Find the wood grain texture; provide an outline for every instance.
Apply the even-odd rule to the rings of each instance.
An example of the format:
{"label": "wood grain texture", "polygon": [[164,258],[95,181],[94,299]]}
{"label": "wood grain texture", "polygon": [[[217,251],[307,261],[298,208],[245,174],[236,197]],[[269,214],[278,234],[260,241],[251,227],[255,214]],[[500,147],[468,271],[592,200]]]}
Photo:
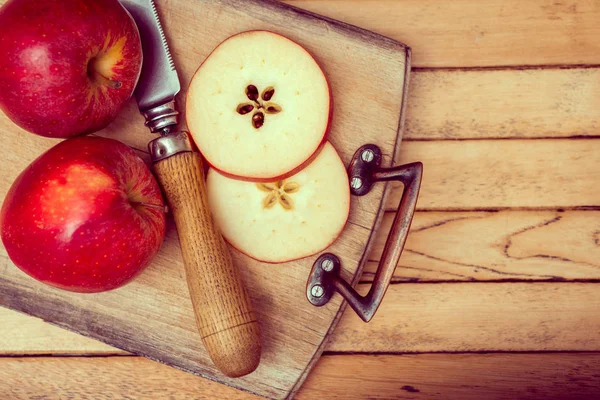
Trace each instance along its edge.
{"label": "wood grain texture", "polygon": [[[595,399],[600,391],[600,353],[564,353],[560,354],[468,354],[383,355],[323,356],[299,393],[297,399],[448,399],[558,399],[575,398],[584,400]],[[173,400],[233,399],[256,400],[261,398],[137,357],[83,358],[0,358],[0,395],[13,400],[75,400],[91,398],[101,400],[123,399],[140,400],[168,399]]]}
{"label": "wood grain texture", "polygon": [[533,138],[600,136],[600,68],[574,68],[566,69],[445,70],[415,71],[411,74],[404,139],[424,140],[448,139]]}
{"label": "wood grain texture", "polygon": [[[399,163],[422,161],[425,168],[417,210],[451,210],[525,208],[576,208],[600,206],[600,171],[593,166],[600,165],[600,139],[574,140],[563,139],[531,140],[493,140],[410,142],[403,143]],[[393,184],[395,190],[386,205],[387,210],[396,209],[401,193],[401,185]]]}
{"label": "wood grain texture", "polygon": [[494,66],[599,64],[600,57],[597,38],[600,34],[600,5],[597,1],[495,0],[470,1],[408,0],[289,0],[291,4],[378,32],[406,43],[414,49],[414,65],[418,67],[471,67]]}
{"label": "wood grain texture", "polygon": [[[369,324],[364,324],[350,309],[346,311],[327,346],[327,351],[344,352],[396,352],[411,353],[420,352],[547,351],[600,351],[600,321],[597,317],[600,306],[600,292],[596,283],[443,283],[436,284],[408,283],[391,285],[376,315]],[[78,346],[73,334],[54,327],[44,326],[47,336],[36,339],[37,347],[30,346],[29,334],[26,330],[10,338],[5,333],[14,334],[14,329],[7,331],[2,323],[0,331],[0,354],[109,354],[112,350],[98,347],[94,342],[79,340]],[[13,311],[4,311],[0,316],[10,326],[17,326],[28,317]],[[293,334],[285,325],[267,324],[275,329],[284,329],[288,336]],[[359,289],[364,293],[368,285],[360,285]],[[171,351],[179,351],[176,346],[170,345]],[[189,316],[185,321],[193,321],[193,316]],[[277,340],[287,340],[278,336]]]}
{"label": "wood grain texture", "polygon": [[[263,334],[263,355],[258,370],[240,379],[226,378],[217,371],[199,340],[176,233],[171,222],[165,243],[151,266],[131,284],[119,290],[90,296],[80,296],[46,287],[27,277],[9,262],[4,251],[0,252],[0,305],[42,317],[66,328],[200,375],[272,398],[283,399],[296,391],[324,348],[324,340],[339,320],[342,303],[338,297],[318,310],[305,300],[305,282],[316,256],[280,265],[265,265],[234,251],[233,259],[248,287]],[[313,54],[326,73],[336,101],[329,139],[347,164],[357,148],[366,143],[376,143],[386,154],[397,155],[410,66],[410,52],[404,45],[369,32],[315,16],[280,3],[254,0],[200,0],[192,2],[180,0],[163,0],[158,6],[183,87],[187,87],[193,73],[215,46],[232,34],[251,29],[266,29],[280,33],[298,42]],[[382,220],[381,204],[388,192],[379,184],[367,197],[352,200],[350,222],[331,249],[343,257],[345,279],[356,283],[367,257],[372,228]],[[4,120],[3,142],[11,151],[0,179],[0,196],[4,196],[12,181],[27,164],[55,141],[33,137]],[[97,134],[116,138],[143,152],[152,136],[148,132],[134,104],[130,103],[111,126]],[[179,110],[186,109],[183,92],[179,99]],[[384,165],[392,165],[392,157],[387,157]],[[358,108],[365,114],[359,118],[355,115]]]}
{"label": "wood grain texture", "polygon": [[2,307],[0,307],[0,355],[98,355],[122,355],[127,353],[98,341],[69,331],[47,323],[40,319]]}
{"label": "wood grain texture", "polygon": [[597,399],[600,388],[600,355],[596,353],[567,354],[432,354],[395,356],[391,355],[377,356],[364,355],[344,356],[324,356],[299,394],[298,399],[434,399],[570,399]]}
{"label": "wood grain texture", "polygon": [[261,341],[260,328],[246,289],[241,279],[238,267],[234,266],[231,254],[210,212],[202,163],[200,154],[192,152],[184,152],[154,163],[154,168],[174,218],[182,251],[188,286],[200,335],[209,355],[219,370],[227,376],[236,377],[246,375],[255,370],[260,362],[261,352]]}
{"label": "wood grain texture", "polygon": [[[404,251],[395,272],[394,281],[462,281],[547,280],[563,281],[574,280],[600,280],[600,211],[550,211],[455,212],[416,212]],[[375,244],[362,277],[363,281],[371,280],[393,217],[392,213],[387,213],[377,234]]]}
{"label": "wood grain texture", "polygon": [[[491,351],[561,351],[568,350],[595,351],[600,350],[600,320],[597,315],[600,304],[600,291],[595,283],[447,283],[443,284],[398,284],[392,285],[377,314],[369,324],[359,324],[360,318],[347,312],[333,335],[327,350],[345,352],[440,352]],[[367,287],[360,285],[363,292]]]}

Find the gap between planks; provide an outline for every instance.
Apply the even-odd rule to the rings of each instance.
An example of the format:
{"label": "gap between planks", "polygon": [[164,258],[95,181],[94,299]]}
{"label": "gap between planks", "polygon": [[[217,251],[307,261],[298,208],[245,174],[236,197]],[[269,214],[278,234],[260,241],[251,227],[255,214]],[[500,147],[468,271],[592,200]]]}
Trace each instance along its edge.
{"label": "gap between planks", "polygon": [[[408,356],[431,355],[491,355],[514,354],[530,355],[575,354],[596,354],[600,355],[600,350],[595,351],[583,350],[543,350],[521,351],[500,350],[498,351],[440,351],[418,352],[387,352],[383,351],[377,352],[359,352],[327,351],[322,352],[322,356],[351,356],[355,355],[366,356]],[[31,358],[35,359],[56,358],[107,359],[122,357],[132,357],[145,359],[145,357],[137,355],[116,349],[115,353],[100,353],[96,354],[92,353],[87,354],[67,353],[62,353],[58,352],[52,353],[4,354],[0,353],[0,359],[24,359]]]}
{"label": "gap between planks", "polygon": [[498,66],[494,65],[488,66],[468,66],[446,67],[422,67],[414,66],[411,68],[411,72],[456,72],[479,71],[503,71],[510,70],[515,71],[538,70],[559,70],[582,69],[591,69],[600,68],[600,63],[596,64],[541,64],[525,65],[527,64],[519,65],[504,65]]}

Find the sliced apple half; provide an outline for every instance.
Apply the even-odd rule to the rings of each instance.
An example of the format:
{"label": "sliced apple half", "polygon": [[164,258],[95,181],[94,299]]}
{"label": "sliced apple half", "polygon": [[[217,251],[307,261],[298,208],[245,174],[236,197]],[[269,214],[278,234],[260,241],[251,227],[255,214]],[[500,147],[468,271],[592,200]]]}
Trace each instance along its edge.
{"label": "sliced apple half", "polygon": [[239,178],[257,181],[275,180],[293,173],[307,163],[325,141],[330,119],[330,92],[328,83],[321,69],[311,55],[298,44],[280,35],[265,31],[248,31],[231,37],[220,44],[197,70],[189,86],[186,103],[186,113],[187,125],[196,144],[210,165],[224,174]]}
{"label": "sliced apple half", "polygon": [[302,170],[289,178],[269,183],[259,183],[237,180],[225,176],[213,169],[209,170],[207,177],[208,200],[213,215],[223,235],[230,244],[242,252],[258,260],[272,263],[289,261],[309,256],[325,249],[338,237],[344,227],[349,215],[350,195],[347,172],[335,149],[327,142],[315,159]]}

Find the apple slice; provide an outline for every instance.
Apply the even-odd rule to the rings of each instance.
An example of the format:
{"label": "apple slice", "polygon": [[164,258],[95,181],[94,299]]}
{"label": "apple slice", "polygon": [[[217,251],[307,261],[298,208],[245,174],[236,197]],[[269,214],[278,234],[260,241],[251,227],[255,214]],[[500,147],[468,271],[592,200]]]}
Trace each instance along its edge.
{"label": "apple slice", "polygon": [[338,237],[345,225],[349,214],[350,194],[347,173],[343,163],[333,146],[328,141],[312,162],[298,173],[286,179],[271,183],[259,183],[237,180],[224,176],[215,170],[210,168],[207,177],[207,184],[209,204],[216,222],[227,241],[240,251],[260,261],[271,262],[284,262],[309,256],[325,249]]}
{"label": "apple slice", "polygon": [[189,86],[186,103],[187,125],[196,144],[210,165],[228,176],[257,181],[273,181],[292,174],[308,162],[325,141],[330,118],[330,89],[323,72],[309,53],[298,44],[280,35],[265,31],[248,31],[231,37],[220,44],[197,70]]}

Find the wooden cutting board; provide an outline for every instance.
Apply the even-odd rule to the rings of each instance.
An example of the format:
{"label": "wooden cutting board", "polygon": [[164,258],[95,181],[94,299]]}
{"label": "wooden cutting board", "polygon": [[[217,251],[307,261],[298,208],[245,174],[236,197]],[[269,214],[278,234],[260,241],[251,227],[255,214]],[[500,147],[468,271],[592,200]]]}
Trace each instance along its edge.
{"label": "wooden cutting board", "polygon": [[[305,297],[306,279],[317,256],[278,265],[259,263],[231,249],[250,292],[263,331],[263,352],[261,364],[254,373],[239,379],[226,378],[214,368],[203,347],[196,326],[185,277],[177,235],[173,222],[169,220],[166,241],[152,265],[132,283],[120,289],[101,294],[76,294],[58,290],[34,281],[15,267],[2,249],[0,261],[0,305],[42,318],[49,322],[120,348],[228,385],[274,399],[292,398],[319,357],[344,308],[341,298],[337,293],[326,306],[317,309]],[[334,101],[334,114],[330,139],[347,165],[356,149],[365,143],[376,143],[384,153],[384,166],[394,165],[399,148],[410,62],[410,51],[405,45],[367,31],[319,16],[276,2],[252,0],[162,0],[157,4],[181,79],[182,87],[187,87],[193,73],[215,46],[231,35],[245,30],[264,29],[282,34],[300,43],[312,53],[323,68],[332,88]],[[352,199],[350,219],[343,233],[328,250],[341,257],[345,279],[357,283],[366,258],[373,232],[379,224],[387,191],[381,183],[367,196]],[[38,137],[24,132],[2,115],[0,119],[4,151],[0,157],[3,166],[0,181],[0,194],[3,199],[13,180],[35,157],[59,141]],[[139,150],[139,154],[147,160],[146,146],[151,137],[132,101],[116,121],[97,135],[116,138]],[[184,93],[178,97],[180,109],[184,109]]]}

